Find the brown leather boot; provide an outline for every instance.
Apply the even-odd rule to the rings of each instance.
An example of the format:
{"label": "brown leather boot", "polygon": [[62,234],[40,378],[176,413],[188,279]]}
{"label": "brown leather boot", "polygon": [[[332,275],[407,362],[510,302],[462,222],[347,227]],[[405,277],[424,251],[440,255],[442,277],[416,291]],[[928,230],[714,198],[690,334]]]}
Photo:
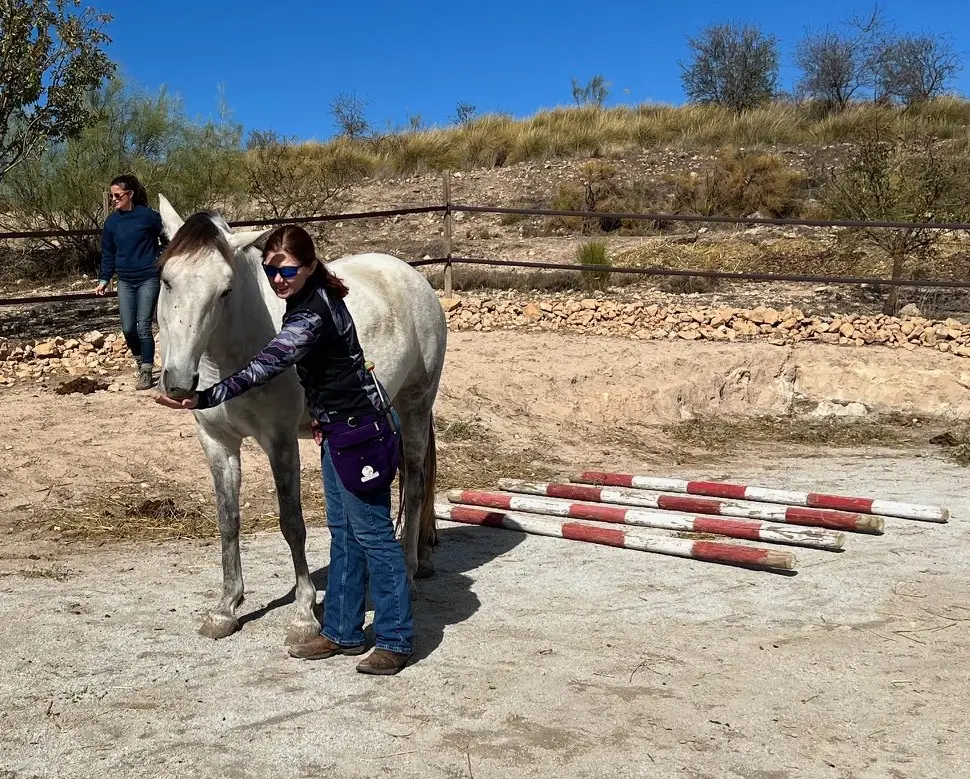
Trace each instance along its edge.
{"label": "brown leather boot", "polygon": [[384,649],[376,648],[366,659],[357,665],[356,670],[361,673],[375,675],[393,675],[398,673],[407,665],[412,655],[392,652]]}
{"label": "brown leather boot", "polygon": [[288,652],[291,657],[308,660],[326,659],[338,655],[360,655],[366,651],[365,645],[351,646],[345,646],[334,643],[324,636],[320,635],[308,642],[289,647]]}

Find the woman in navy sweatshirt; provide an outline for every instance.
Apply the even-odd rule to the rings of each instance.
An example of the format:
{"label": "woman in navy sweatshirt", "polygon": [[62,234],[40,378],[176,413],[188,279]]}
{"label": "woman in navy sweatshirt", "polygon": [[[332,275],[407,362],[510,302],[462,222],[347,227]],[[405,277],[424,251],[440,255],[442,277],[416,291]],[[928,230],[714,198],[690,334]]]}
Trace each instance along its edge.
{"label": "woman in navy sweatshirt", "polygon": [[104,295],[113,276],[117,273],[119,306],[123,333],[138,368],[137,390],[152,388],[155,345],[152,326],[160,285],[157,263],[163,241],[162,224],[159,213],[148,206],[146,192],[136,177],[124,174],[111,181],[110,191],[115,210],[105,222],[102,238],[102,262],[96,294]]}

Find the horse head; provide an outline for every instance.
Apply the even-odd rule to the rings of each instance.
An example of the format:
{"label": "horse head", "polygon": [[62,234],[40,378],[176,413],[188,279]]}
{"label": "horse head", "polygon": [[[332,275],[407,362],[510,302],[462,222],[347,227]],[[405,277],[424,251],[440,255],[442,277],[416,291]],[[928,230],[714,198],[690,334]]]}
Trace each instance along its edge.
{"label": "horse head", "polygon": [[165,197],[159,195],[159,210],[169,243],[160,260],[161,288],[157,309],[163,364],[160,388],[172,398],[189,398],[198,388],[200,362],[217,327],[231,305],[237,278],[236,267],[240,260],[239,254],[250,250],[271,231],[233,233],[224,219],[216,212],[202,211],[183,220]]}

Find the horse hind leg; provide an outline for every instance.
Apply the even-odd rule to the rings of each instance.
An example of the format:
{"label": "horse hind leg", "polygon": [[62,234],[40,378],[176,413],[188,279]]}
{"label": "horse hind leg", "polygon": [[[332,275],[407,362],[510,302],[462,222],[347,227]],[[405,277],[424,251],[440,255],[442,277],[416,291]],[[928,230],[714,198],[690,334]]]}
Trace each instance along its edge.
{"label": "horse hind leg", "polygon": [[321,626],[314,612],[316,605],[316,590],[311,578],[306,557],[306,528],[302,512],[300,486],[300,454],[296,436],[278,436],[271,440],[260,442],[269,457],[277,490],[280,513],[280,529],[291,552],[296,580],[295,588],[294,617],[288,628],[285,643],[291,645],[303,643],[320,635]]}
{"label": "horse hind leg", "polygon": [[239,543],[240,524],[239,505],[239,495],[241,479],[240,456],[240,440],[221,441],[199,427],[199,439],[211,470],[214,485],[222,552],[223,584],[223,595],[216,607],[209,611],[199,630],[200,635],[213,639],[224,638],[239,630],[239,623],[235,613],[236,609],[243,601],[244,589]]}
{"label": "horse hind leg", "polygon": [[434,487],[436,464],[431,406],[431,402],[425,399],[417,401],[405,401],[396,403],[401,422],[404,439],[404,467],[403,471],[405,512],[404,527],[402,542],[409,574],[412,579],[428,578],[435,573],[431,560],[431,548],[435,542]]}
{"label": "horse hind leg", "polygon": [[436,446],[433,419],[429,413],[429,427],[423,473],[424,482],[419,517],[418,544],[418,564],[415,574],[415,579],[429,578],[434,575],[435,569],[432,560],[432,549],[437,543],[437,533],[436,518],[434,509],[436,470]]}

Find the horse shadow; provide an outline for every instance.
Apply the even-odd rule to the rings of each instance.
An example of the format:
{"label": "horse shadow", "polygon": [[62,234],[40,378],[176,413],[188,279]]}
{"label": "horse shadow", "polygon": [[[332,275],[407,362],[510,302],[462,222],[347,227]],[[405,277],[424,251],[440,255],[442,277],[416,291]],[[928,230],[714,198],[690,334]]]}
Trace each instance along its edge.
{"label": "horse shadow", "polygon": [[[446,629],[469,619],[482,605],[472,586],[475,580],[467,574],[511,551],[524,539],[523,534],[501,529],[474,527],[447,527],[438,530],[438,543],[433,552],[433,560],[437,573],[431,578],[417,581],[413,600],[415,644],[414,661],[423,660],[432,654],[443,642]],[[240,627],[260,619],[270,613],[295,602],[295,586],[288,592],[249,613],[239,616]],[[313,571],[311,577],[318,591],[326,590],[329,566],[325,565]],[[322,604],[317,605],[317,616],[322,621]],[[373,641],[372,627],[367,627],[368,640]],[[368,609],[372,607],[368,595]]]}

